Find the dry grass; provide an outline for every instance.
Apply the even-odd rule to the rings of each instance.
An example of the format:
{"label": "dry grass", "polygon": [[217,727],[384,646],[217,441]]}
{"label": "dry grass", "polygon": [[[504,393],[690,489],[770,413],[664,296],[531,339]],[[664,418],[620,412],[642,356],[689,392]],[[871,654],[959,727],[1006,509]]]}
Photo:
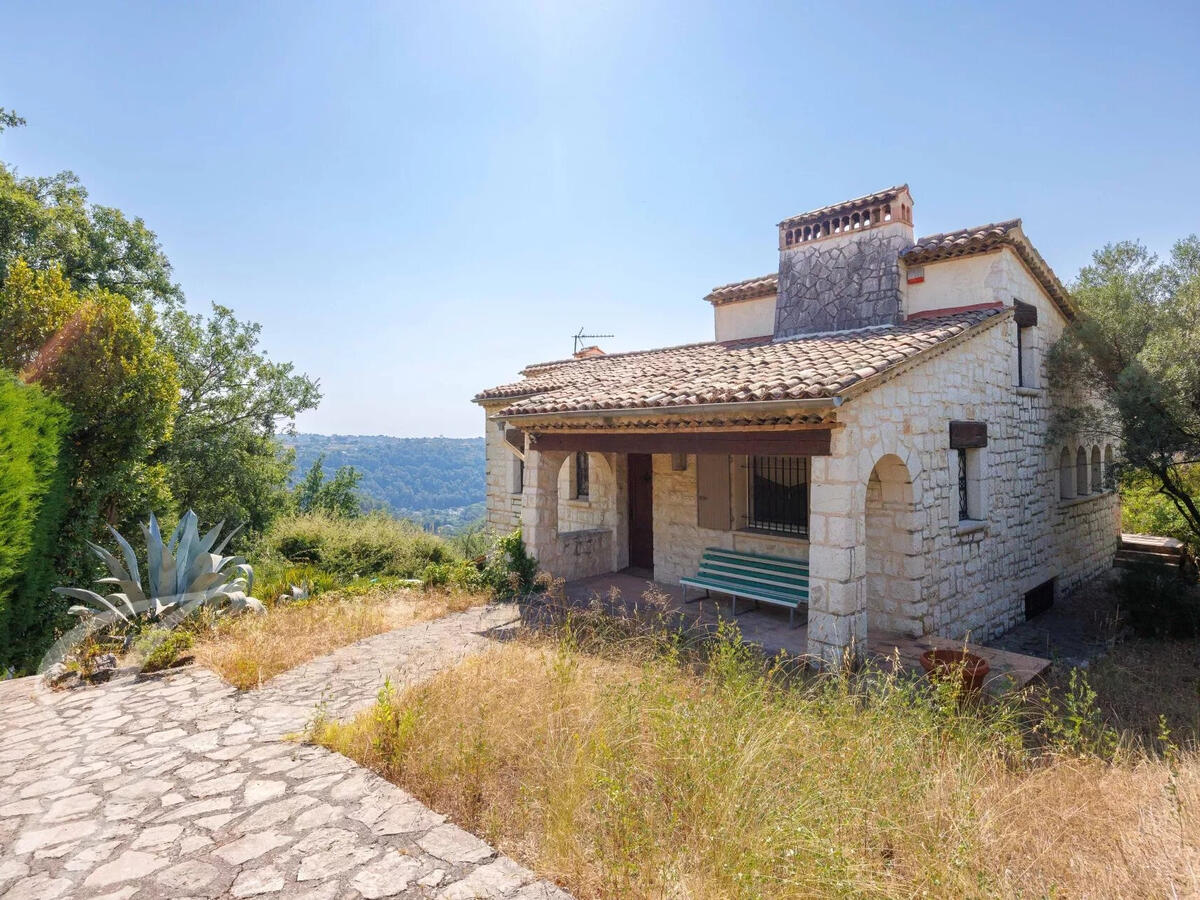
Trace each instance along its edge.
{"label": "dry grass", "polygon": [[1159,759],[1127,752],[1111,763],[1029,743],[1028,713],[1012,707],[966,708],[952,697],[882,675],[860,680],[832,677],[800,682],[768,671],[731,640],[699,664],[660,646],[649,653],[635,641],[619,649],[583,653],[575,642],[527,639],[493,649],[395,697],[385,691],[376,707],[350,723],[319,723],[314,738],[370,766],[463,825],[582,897],[1026,896],[1119,897],[1189,895],[1200,890],[1200,761],[1189,752]]}
{"label": "dry grass", "polygon": [[273,604],[264,616],[246,615],[220,622],[200,634],[194,653],[197,660],[215,671],[240,690],[255,688],[282,672],[364,638],[416,622],[430,620],[486,602],[486,596],[455,591],[424,591],[419,590],[383,591],[351,596],[335,591],[293,604]]}

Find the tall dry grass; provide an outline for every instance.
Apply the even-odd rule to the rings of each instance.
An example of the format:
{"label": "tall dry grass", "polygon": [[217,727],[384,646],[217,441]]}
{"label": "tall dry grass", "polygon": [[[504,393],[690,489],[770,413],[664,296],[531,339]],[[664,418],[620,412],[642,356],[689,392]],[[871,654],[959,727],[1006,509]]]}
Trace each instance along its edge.
{"label": "tall dry grass", "polygon": [[1118,897],[1188,895],[1200,890],[1200,824],[1196,816],[1200,770],[1196,755],[1171,752],[1167,760],[1123,751],[1115,762],[1069,752],[1065,739],[1087,737],[1088,723],[1059,723],[1057,744],[1032,743],[1026,711],[1013,705],[965,705],[945,688],[933,690],[882,674],[801,680],[763,666],[733,637],[718,642],[702,660],[661,642],[585,648],[570,634],[563,640],[527,638],[491,650],[397,696],[386,689],[375,708],[349,723],[317,723],[314,738],[372,767],[463,825],[582,897],[696,897],[931,896]]}
{"label": "tall dry grass", "polygon": [[240,690],[256,688],[282,672],[367,637],[421,621],[427,621],[487,602],[487,596],[454,591],[390,590],[383,588],[365,593],[334,591],[291,604],[272,603],[265,615],[249,615],[220,620],[200,630],[194,652],[196,660],[215,671]]}

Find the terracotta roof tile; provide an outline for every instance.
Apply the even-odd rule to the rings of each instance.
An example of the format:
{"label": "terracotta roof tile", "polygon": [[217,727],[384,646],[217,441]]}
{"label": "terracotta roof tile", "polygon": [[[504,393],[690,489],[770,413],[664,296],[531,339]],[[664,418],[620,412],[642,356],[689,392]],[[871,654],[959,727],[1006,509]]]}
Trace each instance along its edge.
{"label": "terracotta roof tile", "polygon": [[811,335],[776,341],[768,337],[690,345],[584,359],[544,363],[526,368],[526,380],[480,392],[475,401],[513,400],[499,415],[542,414],[670,407],[750,401],[829,398],[868,378],[908,360],[993,318],[999,321],[1000,308],[988,308],[931,318],[909,320],[897,325],[820,335]]}
{"label": "terracotta roof tile", "polygon": [[767,275],[719,286],[712,289],[705,299],[715,305],[770,296],[776,294],[778,290],[778,275],[776,271]]}

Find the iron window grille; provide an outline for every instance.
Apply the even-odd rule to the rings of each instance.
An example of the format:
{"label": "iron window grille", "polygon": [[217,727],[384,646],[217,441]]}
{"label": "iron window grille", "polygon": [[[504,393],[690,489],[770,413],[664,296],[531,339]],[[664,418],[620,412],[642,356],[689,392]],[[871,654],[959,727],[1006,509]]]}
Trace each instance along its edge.
{"label": "iron window grille", "polygon": [[1024,329],[1018,326],[1016,337],[1017,358],[1018,366],[1018,386],[1026,386],[1023,338]]}
{"label": "iron window grille", "polygon": [[576,489],[575,496],[579,499],[587,499],[589,496],[589,454],[585,452],[577,452],[575,460],[575,479]]}
{"label": "iron window grille", "polygon": [[967,459],[967,450],[960,447],[957,451],[958,475],[959,521],[970,519],[968,470]]}
{"label": "iron window grille", "polygon": [[809,494],[809,479],[808,458],[796,456],[750,456],[748,470],[749,478],[747,528],[782,534],[806,536],[808,532]]}

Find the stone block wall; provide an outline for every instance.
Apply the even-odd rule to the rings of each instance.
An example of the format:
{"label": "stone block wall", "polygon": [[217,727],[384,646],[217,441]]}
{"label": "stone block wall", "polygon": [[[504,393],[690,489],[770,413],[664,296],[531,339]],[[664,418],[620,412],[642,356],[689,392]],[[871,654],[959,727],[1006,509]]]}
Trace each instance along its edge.
{"label": "stone block wall", "polygon": [[510,532],[520,526],[522,501],[522,495],[512,491],[513,484],[512,469],[514,454],[507,448],[502,427],[488,418],[505,404],[484,405],[485,421],[484,425],[485,445],[485,490],[486,522],[490,529],[501,534]]}
{"label": "stone block wall", "polygon": [[[862,519],[872,472],[879,460],[892,456],[903,462],[913,483],[914,514],[920,521],[920,595],[908,609],[929,634],[986,641],[1024,619],[1023,593],[1053,577],[1063,594],[1109,567],[1119,538],[1119,499],[1112,490],[1071,501],[1059,500],[1058,447],[1047,443],[1053,402],[1048,390],[1017,387],[1014,321],[1006,319],[846,403],[838,412],[844,427],[835,432],[831,457],[813,459],[812,469],[810,650],[829,659],[837,659],[848,641],[865,642],[870,618],[882,623],[907,614],[903,609],[878,609],[870,616],[871,574],[878,576],[885,561],[871,559],[866,533],[873,523]],[[978,524],[958,522],[957,460],[948,443],[949,420],[986,421],[989,446],[980,450],[984,505]],[[1044,296],[1015,283],[1016,297],[1039,305],[1038,347],[1049,347],[1061,331],[1062,321]],[[1038,359],[1040,385],[1046,383],[1044,353]]]}
{"label": "stone block wall", "polygon": [[[671,455],[653,455],[654,580],[667,584],[678,584],[681,577],[696,574],[704,549],[714,547],[800,559],[808,559],[808,542],[802,539],[775,537],[734,530],[724,531],[700,528],[697,523],[697,468],[695,455],[688,455],[686,471],[674,471]],[[744,477],[735,459],[733,477]]]}

